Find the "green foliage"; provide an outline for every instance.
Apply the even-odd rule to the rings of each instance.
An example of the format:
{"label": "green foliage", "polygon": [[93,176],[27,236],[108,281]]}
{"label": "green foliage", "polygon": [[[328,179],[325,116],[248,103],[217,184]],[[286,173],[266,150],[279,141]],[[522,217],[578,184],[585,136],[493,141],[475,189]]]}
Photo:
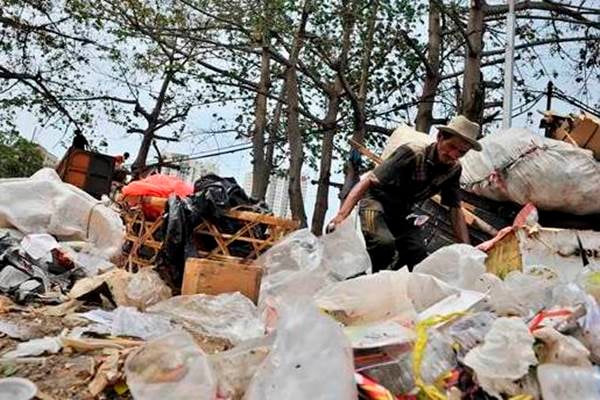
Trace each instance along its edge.
{"label": "green foliage", "polygon": [[39,146],[27,140],[15,133],[0,133],[0,178],[29,177],[43,166],[44,158]]}

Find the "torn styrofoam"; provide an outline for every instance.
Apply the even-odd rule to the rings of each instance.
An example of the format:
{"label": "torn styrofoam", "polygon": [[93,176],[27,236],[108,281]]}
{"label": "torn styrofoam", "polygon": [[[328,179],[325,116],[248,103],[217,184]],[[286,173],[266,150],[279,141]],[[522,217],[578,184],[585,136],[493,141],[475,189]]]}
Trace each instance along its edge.
{"label": "torn styrofoam", "polygon": [[502,383],[509,382],[519,379],[526,375],[530,367],[538,363],[533,349],[534,339],[524,321],[518,318],[498,318],[492,325],[491,329],[485,336],[483,344],[474,348],[468,352],[464,359],[464,363],[474,371],[483,389],[490,394],[500,398],[500,391],[502,387]]}

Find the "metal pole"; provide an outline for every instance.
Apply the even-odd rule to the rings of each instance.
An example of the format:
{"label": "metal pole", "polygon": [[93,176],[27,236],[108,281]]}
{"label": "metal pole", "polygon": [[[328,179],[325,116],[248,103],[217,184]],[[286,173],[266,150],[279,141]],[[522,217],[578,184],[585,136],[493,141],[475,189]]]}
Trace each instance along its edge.
{"label": "metal pole", "polygon": [[553,95],[553,82],[551,81],[549,81],[547,87],[547,99],[546,110],[549,111],[551,110],[552,99]]}
{"label": "metal pole", "polygon": [[515,4],[514,0],[508,0],[509,10],[507,17],[507,34],[505,60],[504,81],[503,117],[503,129],[507,129],[511,127],[512,123],[512,103],[514,59],[515,29]]}

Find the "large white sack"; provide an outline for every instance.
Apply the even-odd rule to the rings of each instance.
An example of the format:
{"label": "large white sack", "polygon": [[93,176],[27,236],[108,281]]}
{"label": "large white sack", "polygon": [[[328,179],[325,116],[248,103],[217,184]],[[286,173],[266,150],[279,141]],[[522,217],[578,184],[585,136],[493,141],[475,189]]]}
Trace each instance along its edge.
{"label": "large white sack", "polygon": [[124,234],[124,227],[122,221],[117,213],[77,187],[62,182],[54,170],[46,168],[40,170],[29,178],[0,179],[0,228],[15,228],[25,234],[38,233],[47,233],[55,236],[60,240],[82,240],[90,242],[93,252],[106,257],[112,257],[120,252]]}
{"label": "large white sack", "polygon": [[386,159],[400,146],[409,143],[414,146],[421,147],[425,147],[434,142],[434,138],[422,132],[420,132],[405,124],[402,124],[396,128],[388,139],[381,155],[382,159]]}
{"label": "large white sack", "polygon": [[461,184],[466,190],[491,199],[501,201],[511,201],[521,204],[531,202],[540,209],[561,211],[581,215],[600,212],[600,164],[595,160],[591,151],[580,149],[570,144],[536,135],[526,129],[515,128],[487,136],[480,140],[483,152],[469,152],[461,161],[463,168]]}

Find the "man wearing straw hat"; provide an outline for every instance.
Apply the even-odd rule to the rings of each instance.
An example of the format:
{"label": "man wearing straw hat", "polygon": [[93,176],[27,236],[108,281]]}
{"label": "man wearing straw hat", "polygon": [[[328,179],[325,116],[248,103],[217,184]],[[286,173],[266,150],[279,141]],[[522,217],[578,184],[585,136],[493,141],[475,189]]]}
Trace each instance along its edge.
{"label": "man wearing straw hat", "polygon": [[332,223],[334,225],[341,223],[351,212],[355,205],[360,201],[359,208],[362,229],[373,267],[373,272],[388,269],[396,270],[406,265],[410,269],[425,258],[427,254],[420,229],[407,219],[416,203],[423,201],[441,192],[442,204],[450,208],[450,214],[453,230],[458,241],[464,243],[469,243],[469,234],[460,203],[459,181],[461,173],[460,158],[470,150],[481,151],[481,146],[477,141],[480,129],[479,125],[462,116],[454,117],[448,125],[437,126],[438,131],[437,141],[427,146],[421,146],[408,143],[400,146],[384,162],[369,173],[355,186],[344,201]]}

